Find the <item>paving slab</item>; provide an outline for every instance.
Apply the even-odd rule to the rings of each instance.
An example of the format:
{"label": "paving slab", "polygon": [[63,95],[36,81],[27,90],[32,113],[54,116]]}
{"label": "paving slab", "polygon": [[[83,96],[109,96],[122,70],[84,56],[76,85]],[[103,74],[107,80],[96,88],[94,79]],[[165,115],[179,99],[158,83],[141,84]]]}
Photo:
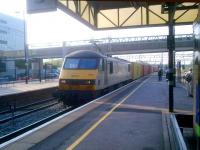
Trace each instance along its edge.
{"label": "paving slab", "polygon": [[[77,145],[74,149],[81,150],[100,150],[104,149],[115,150],[119,150],[123,149],[130,150],[136,149],[137,150],[164,150],[167,146],[166,135],[163,130],[163,113],[168,113],[168,83],[164,80],[160,82],[157,81],[157,76],[151,76],[138,88],[137,88],[141,81],[137,82],[118,95],[116,95],[105,101],[100,101],[94,102],[102,105],[91,110],[82,116],[81,117],[78,111],[79,118],[59,129],[41,141],[35,143],[28,149],[35,150],[65,150],[73,143],[85,134],[87,135]],[[186,96],[186,92],[180,83],[176,85],[178,86],[174,88],[175,94],[175,109],[178,111],[187,111],[192,112],[192,104],[193,102],[191,98]],[[55,125],[48,129],[48,126],[41,130],[40,137],[43,129],[46,132],[59,126]],[[33,144],[29,140],[21,140],[20,142],[24,144],[24,142],[28,144]],[[101,122],[90,132],[88,132],[94,125],[101,120]],[[62,124],[68,121],[67,116],[61,120]],[[125,100],[122,104],[118,105],[124,98]],[[33,138],[37,137],[35,134]],[[15,143],[19,145],[19,142]],[[108,113],[109,115],[105,117]]]}

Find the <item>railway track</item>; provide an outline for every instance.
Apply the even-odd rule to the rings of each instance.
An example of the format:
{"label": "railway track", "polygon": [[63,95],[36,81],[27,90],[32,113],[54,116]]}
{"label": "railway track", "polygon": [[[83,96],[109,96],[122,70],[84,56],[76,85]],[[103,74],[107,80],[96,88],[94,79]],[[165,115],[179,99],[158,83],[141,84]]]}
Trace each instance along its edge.
{"label": "railway track", "polygon": [[30,104],[18,107],[15,108],[13,105],[13,109],[10,105],[10,108],[6,110],[2,111],[0,111],[0,115],[7,114],[8,113],[12,113],[14,111],[19,111],[25,109],[30,108],[34,106],[41,105],[39,104],[44,104],[52,101],[56,99],[54,98],[49,98],[47,99],[38,101],[40,102],[35,102]]}
{"label": "railway track", "polygon": [[74,108],[70,107],[62,111],[47,117],[43,119],[39,120],[38,121],[28,125],[24,127],[10,133],[0,137],[0,144],[1,144],[9,140],[14,138],[15,137],[20,135],[30,130],[43,124],[63,114],[68,112]]}
{"label": "railway track", "polygon": [[[1,144],[7,141],[12,139],[17,136],[18,136],[30,130],[47,122],[61,115],[71,111],[72,110],[77,107],[75,107],[69,106],[65,108],[64,106],[60,104],[61,109],[56,111],[56,113],[54,109],[53,112],[48,115],[41,117],[37,117],[37,119],[30,123],[28,120],[29,119],[34,116],[28,117],[29,116],[33,114],[38,113],[41,115],[41,114],[45,114],[45,110],[44,109],[48,110],[47,111],[52,109],[53,106],[54,107],[55,107],[56,103],[54,106],[53,105],[53,103],[51,107],[49,104],[49,108],[48,106],[44,106],[40,108],[37,108],[40,110],[34,109],[32,110],[27,112],[20,115],[16,115],[13,120],[11,117],[0,120],[0,124],[4,124],[4,126],[7,125],[11,124],[18,125],[17,120],[20,122],[20,120],[27,120],[28,123],[22,127],[21,125],[20,128],[13,128],[15,129],[10,131],[12,132],[6,132],[6,134],[1,135],[1,129],[5,128],[0,126],[0,144]],[[23,107],[17,109],[27,109],[27,108],[23,106]],[[125,86],[123,86],[119,89],[123,88],[123,90]],[[29,107],[32,107],[28,105],[27,107],[31,108]],[[109,95],[112,93],[108,93]],[[116,92],[118,90],[117,88]],[[35,103],[34,106],[36,105]],[[140,80],[139,82],[141,82]],[[113,90],[115,90],[114,88]],[[49,109],[50,107],[51,109]],[[59,103],[58,104],[59,106]],[[39,118],[41,119],[38,119]]]}
{"label": "railway track", "polygon": [[[14,109],[14,111],[10,110],[8,110],[0,112],[0,143],[5,142],[8,137],[12,137],[11,135],[15,136],[17,132],[22,133],[22,131],[24,131],[26,127],[29,128],[32,126],[34,126],[43,120],[44,118],[48,120],[51,118],[55,117],[69,110],[69,107],[65,109],[61,102],[57,101],[59,100],[54,98],[49,98],[51,99],[42,100],[39,102],[34,103],[24,106],[19,107]],[[29,120],[30,124],[29,122],[25,120]],[[55,114],[54,112],[55,110]],[[32,117],[32,121],[31,119]]]}
{"label": "railway track", "polygon": [[4,119],[0,120],[0,124],[5,123],[14,119],[16,119],[24,116],[35,112],[38,111],[39,111],[46,108],[53,106],[59,103],[60,102],[54,102],[54,103],[40,107],[32,110],[28,111],[27,112],[16,115],[12,115],[11,117],[8,117]]}

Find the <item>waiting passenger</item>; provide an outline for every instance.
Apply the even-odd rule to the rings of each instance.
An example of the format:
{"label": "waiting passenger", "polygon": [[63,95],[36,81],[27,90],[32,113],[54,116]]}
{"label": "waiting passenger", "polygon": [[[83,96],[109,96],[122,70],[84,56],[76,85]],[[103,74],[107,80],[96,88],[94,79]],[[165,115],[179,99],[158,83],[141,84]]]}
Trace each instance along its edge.
{"label": "waiting passenger", "polygon": [[158,81],[162,81],[162,77],[163,73],[162,69],[159,69],[158,74]]}
{"label": "waiting passenger", "polygon": [[192,69],[190,69],[190,71],[186,74],[185,79],[187,81],[186,85],[187,89],[187,94],[188,96],[192,96],[193,94],[193,82]]}
{"label": "waiting passenger", "polygon": [[165,73],[166,73],[166,81],[170,80],[169,79],[169,70],[167,69]]}

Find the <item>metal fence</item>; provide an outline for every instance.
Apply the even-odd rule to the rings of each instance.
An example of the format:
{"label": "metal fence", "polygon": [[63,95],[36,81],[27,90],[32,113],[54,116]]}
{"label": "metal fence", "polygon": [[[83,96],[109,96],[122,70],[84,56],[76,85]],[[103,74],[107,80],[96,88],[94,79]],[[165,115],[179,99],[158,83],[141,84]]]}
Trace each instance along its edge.
{"label": "metal fence", "polygon": [[38,81],[44,80],[57,79],[59,75],[59,70],[54,68],[50,67],[51,65],[50,64],[46,65],[47,64],[42,64],[40,68],[39,66],[38,69],[33,69],[29,63],[29,67],[25,68],[19,68],[15,65],[11,65],[9,69],[9,65],[6,65],[6,68],[0,71],[0,85],[19,82],[24,82],[27,80],[31,81],[35,81],[40,80]]}

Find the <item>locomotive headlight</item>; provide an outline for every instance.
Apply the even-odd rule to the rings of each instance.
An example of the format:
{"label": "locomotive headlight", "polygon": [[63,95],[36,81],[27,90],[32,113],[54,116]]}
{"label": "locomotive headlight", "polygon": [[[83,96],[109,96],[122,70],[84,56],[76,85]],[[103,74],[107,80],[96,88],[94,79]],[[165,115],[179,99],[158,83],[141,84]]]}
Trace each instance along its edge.
{"label": "locomotive headlight", "polygon": [[61,83],[65,84],[66,82],[66,80],[61,79],[60,82]]}
{"label": "locomotive headlight", "polygon": [[89,85],[95,84],[95,80],[87,80],[85,83]]}

